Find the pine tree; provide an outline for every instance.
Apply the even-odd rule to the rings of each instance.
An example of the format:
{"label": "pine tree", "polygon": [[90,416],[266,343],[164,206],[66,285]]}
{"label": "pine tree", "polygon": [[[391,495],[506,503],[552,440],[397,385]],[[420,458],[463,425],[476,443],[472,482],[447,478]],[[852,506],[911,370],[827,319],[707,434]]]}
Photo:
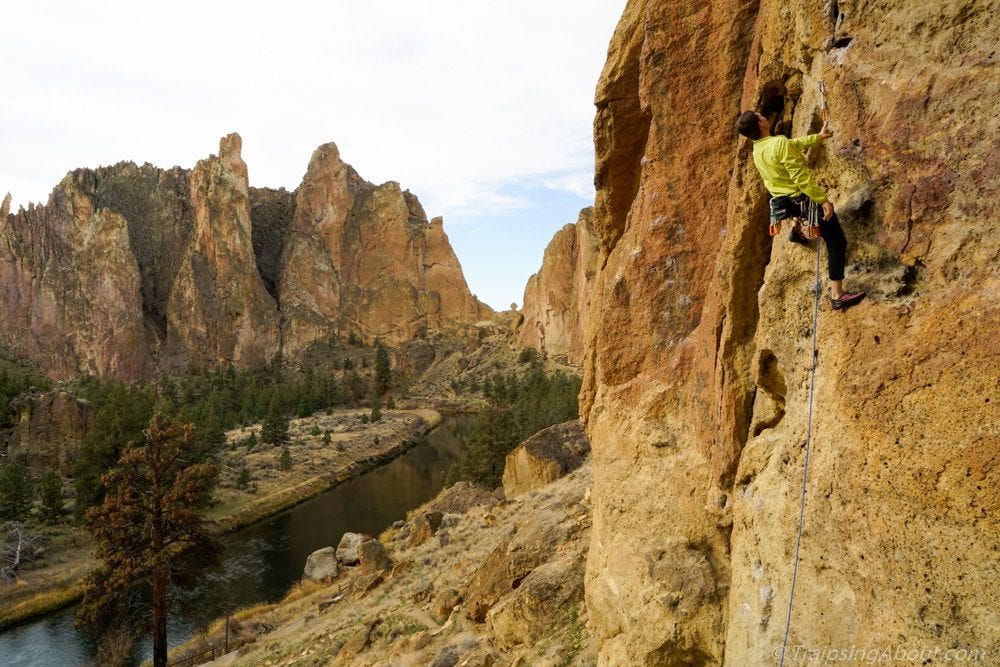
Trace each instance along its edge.
{"label": "pine tree", "polygon": [[29,513],[34,495],[34,486],[26,467],[17,463],[11,463],[0,469],[0,519],[17,520],[24,518]]}
{"label": "pine tree", "polygon": [[375,362],[375,390],[378,396],[382,396],[389,389],[391,378],[391,368],[389,356],[387,351],[380,343],[376,349]]}
{"label": "pine tree", "polygon": [[304,391],[296,406],[296,417],[303,418],[311,416],[315,411],[313,403],[308,393]]}
{"label": "pine tree", "polygon": [[252,480],[252,478],[249,470],[245,465],[241,467],[236,480],[236,486],[241,489],[247,488]]}
{"label": "pine tree", "polygon": [[266,444],[271,445],[276,445],[285,443],[290,440],[288,431],[289,427],[289,418],[278,408],[278,398],[276,394],[272,402],[269,414],[262,427],[261,434],[261,441]]}
{"label": "pine tree", "polygon": [[40,484],[39,489],[41,500],[41,511],[43,520],[50,523],[57,523],[63,514],[63,502],[62,483],[58,474],[54,467],[50,467],[47,471]]}
{"label": "pine tree", "polygon": [[78,517],[82,519],[87,508],[101,502],[104,492],[100,477],[115,464],[128,442],[142,442],[144,429],[153,413],[155,394],[147,388],[130,388],[123,385],[113,385],[96,414],[93,424],[81,442],[77,462],[74,468],[74,484],[76,492],[76,510]]}
{"label": "pine tree", "polygon": [[200,441],[205,445],[206,453],[212,455],[220,451],[226,442],[226,432],[217,413],[213,411],[207,413],[205,417],[197,426],[197,435]]}
{"label": "pine tree", "polygon": [[375,422],[380,421],[382,416],[381,407],[378,401],[376,400],[372,408],[370,419],[371,422]]}
{"label": "pine tree", "polygon": [[282,471],[287,471],[291,470],[292,466],[292,460],[291,455],[289,449],[287,445],[282,447],[282,449],[279,461],[279,469]]}
{"label": "pine tree", "polygon": [[[203,569],[205,561],[213,551],[211,539],[203,532],[200,511],[208,505],[218,474],[218,467],[206,458],[205,446],[197,438],[192,424],[182,424],[155,414],[149,423],[144,443],[127,445],[115,467],[102,478],[107,492],[101,504],[87,511],[87,521],[96,543],[96,552],[103,564],[88,579],[84,599],[78,612],[78,622],[96,635],[111,620],[136,615],[136,622],[152,632],[154,667],[164,667],[167,663],[167,617],[171,603],[168,585]],[[137,600],[150,600],[151,617],[140,613]]]}
{"label": "pine tree", "polygon": [[363,378],[355,371],[352,371],[348,378],[348,387],[353,401],[358,402],[368,393],[367,388],[367,384]]}

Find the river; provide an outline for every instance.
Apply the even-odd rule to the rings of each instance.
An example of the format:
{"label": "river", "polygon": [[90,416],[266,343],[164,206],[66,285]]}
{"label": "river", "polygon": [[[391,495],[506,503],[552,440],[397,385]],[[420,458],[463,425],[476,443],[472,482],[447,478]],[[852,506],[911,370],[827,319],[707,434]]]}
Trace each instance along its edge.
{"label": "river", "polygon": [[[289,510],[224,537],[220,565],[206,570],[197,587],[184,593],[193,610],[190,614],[178,614],[169,619],[168,640],[171,647],[190,639],[195,630],[237,608],[280,599],[301,576],[307,555],[321,547],[336,546],[344,531],[377,534],[440,491],[448,468],[457,461],[469,437],[475,418],[469,415],[445,416],[441,424],[412,449],[387,464],[344,483]],[[94,646],[86,636],[72,627],[75,606],[0,632],[0,665],[6,667],[23,666],[68,667],[93,663]],[[151,642],[145,641],[136,646],[135,663],[151,658]]]}

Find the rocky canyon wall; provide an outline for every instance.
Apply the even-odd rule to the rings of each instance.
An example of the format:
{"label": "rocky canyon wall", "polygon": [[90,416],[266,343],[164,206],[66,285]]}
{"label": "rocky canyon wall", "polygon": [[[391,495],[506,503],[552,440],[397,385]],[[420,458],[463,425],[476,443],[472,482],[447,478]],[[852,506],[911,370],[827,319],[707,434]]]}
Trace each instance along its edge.
{"label": "rocky canyon wall", "polygon": [[1000,72],[997,66],[995,4],[986,0],[859,2],[715,0],[707,3],[630,0],[612,41],[596,97],[597,198],[593,222],[602,248],[587,333],[582,410],[594,455],[593,528],[585,591],[603,665],[776,665],[788,609],[808,421],[815,252],[767,235],[767,196],[733,121],[743,108],[761,109],[784,132],[796,136],[819,130],[819,80],[826,81],[834,137],[809,152],[813,171],[837,207],[849,240],[848,287],[868,290],[870,298],[846,312],[833,312],[824,295],[820,308],[808,499],[789,644],[794,651],[871,648],[984,651],[998,661],[1000,538],[994,519],[1000,507],[1000,418],[996,396],[1000,371],[997,210]]}
{"label": "rocky canyon wall", "polygon": [[546,248],[540,270],[529,278],[524,292],[522,313],[523,317],[519,331],[519,343],[522,348],[534,348],[558,359],[563,359],[573,364],[580,364],[583,358],[585,333],[591,293],[599,259],[598,243],[593,224],[593,208],[582,209],[576,223],[566,225],[557,232]]}
{"label": "rocky canyon wall", "polygon": [[254,367],[269,362],[280,351],[291,360],[315,341],[353,334],[394,344],[409,340],[427,329],[458,330],[494,315],[469,290],[440,218],[429,221],[416,197],[392,182],[377,186],[363,180],[341,157],[332,143],[316,150],[301,186],[295,192],[250,187],[239,134],[222,138],[219,153],[199,162],[192,170],[128,163],[71,172],[53,192],[47,204],[10,214],[8,195],[0,213],[0,342],[62,380],[86,373],[131,381],[150,377],[158,370],[177,370],[192,366]]}

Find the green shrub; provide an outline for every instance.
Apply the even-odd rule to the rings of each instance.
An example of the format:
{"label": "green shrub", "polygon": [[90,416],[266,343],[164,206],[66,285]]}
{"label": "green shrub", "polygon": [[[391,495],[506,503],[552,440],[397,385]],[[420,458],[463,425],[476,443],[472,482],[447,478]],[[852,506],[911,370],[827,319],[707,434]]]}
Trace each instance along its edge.
{"label": "green shrub", "polygon": [[28,516],[34,496],[35,489],[26,467],[17,463],[11,463],[0,469],[0,519],[18,520]]}

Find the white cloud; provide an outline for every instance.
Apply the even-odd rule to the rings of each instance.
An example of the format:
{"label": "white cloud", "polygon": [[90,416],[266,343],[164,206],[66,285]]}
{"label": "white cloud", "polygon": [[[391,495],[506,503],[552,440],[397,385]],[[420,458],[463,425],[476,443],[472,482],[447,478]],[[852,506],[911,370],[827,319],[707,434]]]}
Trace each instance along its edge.
{"label": "white cloud", "polygon": [[4,62],[4,104],[0,106],[0,191],[11,190],[16,204],[43,200],[68,169],[127,160],[187,166],[217,149],[217,138],[235,129],[244,137],[244,155],[254,185],[296,187],[317,144],[336,140],[345,159],[371,181],[396,180],[419,195],[429,215],[457,215],[519,208],[525,202],[504,192],[511,184],[535,181],[546,187],[591,195],[593,93],[609,39],[626,0],[383,0],[379,2],[214,2],[183,0],[157,4],[112,1],[80,3],[67,0],[21,3],[5,8],[5,38],[0,43],[0,62]]}

